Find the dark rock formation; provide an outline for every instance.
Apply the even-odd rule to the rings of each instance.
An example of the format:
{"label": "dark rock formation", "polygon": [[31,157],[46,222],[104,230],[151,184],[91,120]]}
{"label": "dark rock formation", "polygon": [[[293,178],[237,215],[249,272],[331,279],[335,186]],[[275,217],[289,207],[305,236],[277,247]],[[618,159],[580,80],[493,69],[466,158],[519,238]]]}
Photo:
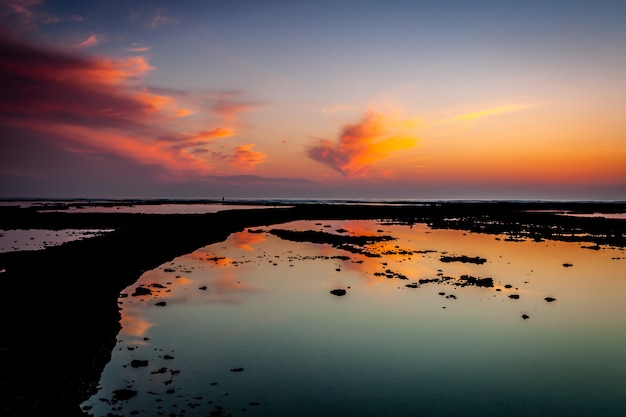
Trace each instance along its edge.
{"label": "dark rock formation", "polygon": [[342,296],[346,295],[347,291],[344,289],[333,289],[335,290],[331,290],[330,293],[337,296]]}

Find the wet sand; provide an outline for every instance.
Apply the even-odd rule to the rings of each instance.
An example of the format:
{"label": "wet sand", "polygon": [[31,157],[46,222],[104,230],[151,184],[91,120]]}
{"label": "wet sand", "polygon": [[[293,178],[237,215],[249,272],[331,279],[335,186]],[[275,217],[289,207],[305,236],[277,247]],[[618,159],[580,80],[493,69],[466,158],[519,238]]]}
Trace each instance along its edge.
{"label": "wet sand", "polygon": [[543,210],[571,210],[575,212],[625,212],[626,204],[603,203],[433,203],[419,206],[300,205],[292,208],[228,211],[203,215],[157,215],[70,213],[39,213],[34,209],[0,208],[0,228],[116,228],[115,232],[90,239],[72,242],[41,251],[0,253],[0,265],[3,299],[1,304],[3,341],[0,347],[0,388],[2,392],[0,408],[4,414],[15,416],[43,415],[84,416],[78,405],[95,393],[100,374],[110,358],[119,330],[118,294],[137,279],[141,273],[203,246],[224,240],[231,233],[251,227],[268,226],[295,220],[370,219],[410,223],[424,222],[435,228],[446,228],[507,235],[511,239],[547,239],[590,242],[594,245],[609,245],[623,247],[626,243],[626,220],[560,216]]}

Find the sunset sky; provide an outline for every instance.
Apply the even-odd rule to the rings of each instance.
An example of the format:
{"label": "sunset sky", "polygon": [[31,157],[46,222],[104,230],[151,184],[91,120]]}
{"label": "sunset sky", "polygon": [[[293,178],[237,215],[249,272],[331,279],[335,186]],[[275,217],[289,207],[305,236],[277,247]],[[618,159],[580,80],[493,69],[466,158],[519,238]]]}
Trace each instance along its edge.
{"label": "sunset sky", "polygon": [[290,0],[65,1],[43,0],[0,0],[0,197],[349,198],[456,199],[591,199],[626,200],[626,1],[554,1]]}

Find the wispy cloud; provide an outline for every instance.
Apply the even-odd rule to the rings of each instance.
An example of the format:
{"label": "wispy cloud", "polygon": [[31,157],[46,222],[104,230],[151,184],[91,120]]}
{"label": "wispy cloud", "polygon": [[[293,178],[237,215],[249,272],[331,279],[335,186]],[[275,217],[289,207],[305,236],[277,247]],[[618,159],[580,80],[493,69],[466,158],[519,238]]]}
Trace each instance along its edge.
{"label": "wispy cloud", "polygon": [[491,116],[515,112],[545,105],[545,103],[511,103],[509,104],[505,104],[464,113],[458,114],[443,120],[448,121],[469,121]]}
{"label": "wispy cloud", "polygon": [[239,91],[230,90],[232,91],[224,91],[220,92],[215,95],[213,109],[217,115],[221,117],[223,121],[230,124],[239,117],[240,113],[251,111],[258,107],[258,103],[242,100],[242,93]]}
{"label": "wispy cloud", "polygon": [[[418,140],[410,130],[414,127],[415,121],[400,119],[373,111],[368,111],[358,123],[345,125],[336,141],[332,141],[325,139],[320,140],[317,145],[308,148],[308,156],[313,159],[328,166],[349,178],[366,178],[381,174],[372,170],[375,164],[387,158],[394,152],[414,147]],[[392,174],[387,170],[386,175]]]}
{"label": "wispy cloud", "polygon": [[136,22],[148,29],[156,29],[164,25],[176,23],[180,20],[165,7],[155,7],[151,4],[145,4],[131,10],[127,16],[130,21]]}
{"label": "wispy cloud", "polygon": [[53,15],[43,10],[43,1],[39,0],[2,0],[0,3],[0,17],[10,18],[12,24],[16,24],[18,28],[25,29],[33,29],[43,24],[54,24],[65,21],[77,21],[82,20],[82,17],[76,15],[64,16]]}
{"label": "wispy cloud", "polygon": [[177,23],[178,19],[174,16],[170,14],[166,8],[158,8],[153,14],[147,24],[148,28],[155,29],[165,24]]}
{"label": "wispy cloud", "polygon": [[92,35],[83,41],[75,45],[74,48],[78,49],[91,47],[96,45],[100,42],[96,35]]}
{"label": "wispy cloud", "polygon": [[147,46],[143,44],[135,42],[133,42],[127,49],[127,51],[136,53],[147,52],[151,49]]}

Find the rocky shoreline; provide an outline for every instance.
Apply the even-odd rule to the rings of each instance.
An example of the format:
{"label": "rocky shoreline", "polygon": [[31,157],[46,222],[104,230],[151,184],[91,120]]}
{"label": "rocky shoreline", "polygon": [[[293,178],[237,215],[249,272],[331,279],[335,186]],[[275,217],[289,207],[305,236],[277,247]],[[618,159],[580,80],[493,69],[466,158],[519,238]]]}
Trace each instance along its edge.
{"label": "rocky shoreline", "polygon": [[606,245],[622,247],[626,246],[626,219],[562,216],[549,211],[596,212],[626,212],[626,203],[428,203],[420,205],[364,205],[306,204],[290,207],[225,211],[202,215],[161,215],[40,212],[32,208],[0,207],[0,229],[23,228],[61,229],[66,228],[114,228],[116,232],[39,251],[0,253],[0,278],[3,290],[1,307],[3,340],[0,346],[0,388],[2,392],[0,408],[5,416],[85,416],[79,405],[95,392],[102,370],[110,358],[120,327],[117,301],[119,293],[138,279],[141,273],[203,246],[225,240],[229,234],[251,227],[270,226],[294,220],[373,219],[385,222],[426,223],[435,228],[448,228],[484,233],[505,234],[511,239],[557,240],[591,242],[593,249]]}

